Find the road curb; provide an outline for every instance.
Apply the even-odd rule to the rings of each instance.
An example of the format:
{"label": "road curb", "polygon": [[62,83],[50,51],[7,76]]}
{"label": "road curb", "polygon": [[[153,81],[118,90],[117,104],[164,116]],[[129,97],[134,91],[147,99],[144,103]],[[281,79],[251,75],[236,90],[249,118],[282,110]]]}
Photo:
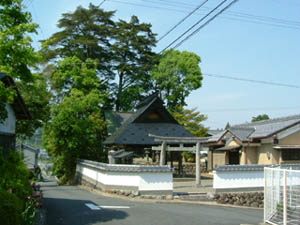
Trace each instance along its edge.
{"label": "road curb", "polygon": [[220,204],[215,202],[205,201],[190,201],[177,199],[171,200],[160,200],[152,199],[136,198],[132,198],[130,197],[117,195],[104,192],[97,189],[93,189],[82,185],[77,185],[77,187],[88,191],[93,193],[108,197],[116,198],[121,199],[138,202],[152,203],[163,204],[182,204],[201,205],[205,205],[221,207],[239,208],[244,209],[263,210],[263,208],[258,208],[243,206],[238,206],[227,204]]}

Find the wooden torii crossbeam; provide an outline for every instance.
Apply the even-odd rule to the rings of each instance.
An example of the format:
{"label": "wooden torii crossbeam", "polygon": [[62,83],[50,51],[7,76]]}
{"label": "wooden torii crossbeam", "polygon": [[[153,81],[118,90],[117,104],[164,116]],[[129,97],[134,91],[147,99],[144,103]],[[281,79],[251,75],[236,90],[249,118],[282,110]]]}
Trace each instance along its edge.
{"label": "wooden torii crossbeam", "polygon": [[[201,167],[200,156],[200,152],[204,145],[207,145],[209,137],[171,137],[159,136],[151,134],[149,134],[149,136],[154,138],[154,141],[160,142],[162,143],[160,147],[153,146],[151,150],[161,151],[160,156],[160,165],[165,165],[166,157],[166,151],[195,151],[196,153],[196,186],[200,186],[201,184]],[[167,143],[177,143],[181,145],[179,147],[175,147],[167,146]],[[193,147],[184,147],[184,144],[194,144],[197,146]]]}

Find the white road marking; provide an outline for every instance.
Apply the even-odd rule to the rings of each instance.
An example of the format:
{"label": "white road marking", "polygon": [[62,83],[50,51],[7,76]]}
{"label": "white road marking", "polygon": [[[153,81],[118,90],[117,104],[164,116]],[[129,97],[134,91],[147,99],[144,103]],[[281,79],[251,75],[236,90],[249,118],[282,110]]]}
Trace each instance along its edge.
{"label": "white road marking", "polygon": [[100,210],[102,209],[98,206],[93,204],[88,203],[84,204],[92,210]]}
{"label": "white road marking", "polygon": [[109,209],[128,209],[131,207],[127,206],[99,206],[100,208]]}
{"label": "white road marking", "polygon": [[84,204],[92,210],[101,210],[102,208],[105,209],[128,209],[131,207],[127,206],[98,206],[90,203],[86,203]]}

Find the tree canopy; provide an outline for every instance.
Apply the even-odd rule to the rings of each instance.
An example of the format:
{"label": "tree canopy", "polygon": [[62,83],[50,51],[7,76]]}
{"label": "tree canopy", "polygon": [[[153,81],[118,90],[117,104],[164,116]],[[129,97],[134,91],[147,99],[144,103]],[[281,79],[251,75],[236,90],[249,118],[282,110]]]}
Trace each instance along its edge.
{"label": "tree canopy", "polygon": [[252,121],[250,122],[255,122],[263,120],[267,120],[270,119],[268,115],[266,114],[262,114],[257,116],[252,117]]}
{"label": "tree canopy", "polygon": [[150,24],[144,23],[140,23],[136,16],[132,16],[129,22],[122,20],[116,21],[112,20],[115,11],[105,11],[91,3],[87,9],[80,6],[72,13],[65,13],[59,21],[57,26],[63,30],[54,34],[47,40],[43,40],[43,47],[41,51],[44,57],[45,62],[50,63],[54,63],[67,57],[74,56],[85,62],[88,58],[96,60],[97,66],[97,75],[105,86],[106,90],[110,93],[111,101],[106,102],[111,106],[111,102],[113,102],[117,111],[123,111],[132,110],[138,100],[141,100],[143,94],[147,94],[152,87],[152,83],[150,77],[150,71],[155,63],[156,55],[152,50],[156,43],[155,34],[152,33]]}
{"label": "tree canopy", "polygon": [[165,102],[167,102],[167,107],[170,109],[174,109],[178,106],[186,106],[186,99],[192,91],[197,89],[201,87],[203,78],[199,64],[201,61],[200,57],[194,53],[186,51],[181,52],[177,50],[171,50],[173,49],[163,52],[158,65],[153,70],[151,75],[155,82],[156,88],[159,92]]}
{"label": "tree canopy", "polygon": [[190,109],[185,109],[181,106],[180,106],[172,113],[173,117],[177,120],[179,124],[183,126],[192,134],[197,137],[203,137],[207,136],[207,134],[208,128],[205,128],[201,122],[205,121],[208,117],[204,115],[199,112],[196,108]]}
{"label": "tree canopy", "polygon": [[44,122],[49,121],[50,111],[50,107],[49,102],[51,97],[51,93],[49,92],[47,84],[46,79],[39,74],[35,73],[37,74],[33,74],[33,80],[30,82],[16,82],[17,86],[20,91],[26,105],[29,111],[32,118],[31,120],[17,120],[16,133],[18,137],[22,138],[31,137],[37,129],[42,127]]}
{"label": "tree canopy", "polygon": [[[0,72],[4,73],[22,82],[28,82],[32,80],[32,75],[29,67],[34,67],[38,60],[38,55],[34,51],[31,45],[32,40],[29,35],[35,33],[38,25],[31,22],[31,16],[29,12],[25,12],[22,7],[22,0],[12,0],[8,1],[2,1],[0,4]],[[5,107],[5,102],[12,103],[16,94],[12,88],[6,88],[3,82],[0,81],[0,122],[8,116]]]}
{"label": "tree canopy", "polygon": [[52,102],[50,115],[51,119],[46,124],[44,128],[43,139],[43,144],[53,158],[54,162],[54,171],[61,183],[72,183],[75,173],[76,163],[78,159],[90,159],[98,161],[105,161],[105,156],[103,153],[102,142],[105,125],[102,114],[103,114],[102,108],[107,98],[107,92],[100,90],[101,82],[96,74],[97,64],[94,60],[88,59],[84,62],[74,56],[66,58],[60,62],[58,67],[52,75],[52,81],[51,86],[55,91]]}

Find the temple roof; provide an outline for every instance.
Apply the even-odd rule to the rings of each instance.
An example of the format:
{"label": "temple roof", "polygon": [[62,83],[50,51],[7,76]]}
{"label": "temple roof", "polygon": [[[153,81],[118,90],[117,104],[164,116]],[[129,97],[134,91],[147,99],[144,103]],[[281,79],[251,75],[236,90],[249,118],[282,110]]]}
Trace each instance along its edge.
{"label": "temple roof", "polygon": [[[111,136],[110,136],[105,140],[104,144],[109,145],[115,144],[130,145],[155,145],[160,144],[154,141],[153,137],[149,137],[149,133],[160,136],[181,137],[193,137],[193,135],[177,122],[173,117],[166,109],[163,105],[163,101],[156,95],[153,95],[143,100],[138,106],[136,112],[130,113],[132,114],[127,113],[128,118],[121,117],[121,114],[117,113],[110,113],[110,115],[114,115],[120,118],[118,128],[116,124],[115,129]],[[116,119],[111,119],[112,121]]]}

